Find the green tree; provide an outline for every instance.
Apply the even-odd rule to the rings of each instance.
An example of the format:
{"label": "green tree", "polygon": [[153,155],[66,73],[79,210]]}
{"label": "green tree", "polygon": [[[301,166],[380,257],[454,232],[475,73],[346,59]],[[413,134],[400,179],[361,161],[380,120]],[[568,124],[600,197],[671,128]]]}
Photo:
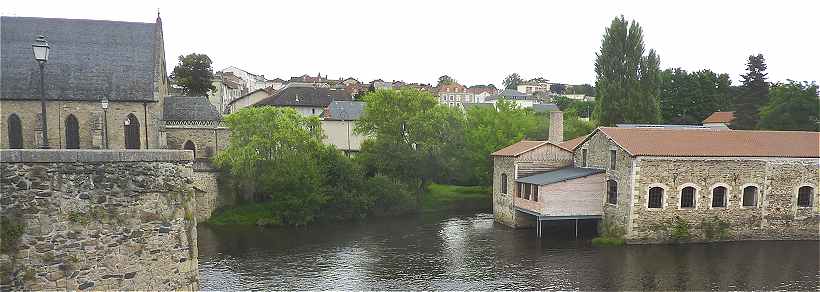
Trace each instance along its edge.
{"label": "green tree", "polygon": [[773,85],[769,93],[770,101],[760,110],[760,119],[759,128],[770,130],[789,130],[820,131],[820,102],[818,98],[818,87],[817,83],[799,82],[788,80],[788,83]]}
{"label": "green tree", "polygon": [[215,86],[212,85],[213,74],[212,63],[211,59],[205,54],[199,54],[193,53],[188,55],[178,57],[179,63],[174,68],[170,78],[177,85],[181,87],[184,95],[189,96],[207,96],[209,91],[215,90]]}
{"label": "green tree", "polygon": [[657,98],[659,94],[658,87],[660,82],[659,69],[659,58],[653,49],[645,55],[642,29],[636,21],[628,22],[621,16],[614,19],[603,35],[601,50],[596,55],[595,69],[597,78],[595,87],[598,92],[596,112],[597,120],[603,125],[609,126],[619,123],[658,123],[660,116]]}
{"label": "green tree", "polygon": [[481,185],[489,185],[491,181],[491,174],[492,162],[489,155],[495,151],[524,139],[544,139],[548,130],[548,116],[537,115],[532,111],[518,108],[514,102],[499,100],[496,108],[472,107],[467,111],[467,124],[471,125],[465,130],[467,168],[471,174],[470,180]]}
{"label": "green tree", "polygon": [[690,73],[680,68],[673,68],[661,71],[660,102],[662,121],[666,123],[677,124],[699,124],[713,112],[730,110],[730,91],[731,83],[728,74],[717,74],[708,69]]}
{"label": "green tree", "polygon": [[224,120],[232,133],[228,147],[216,155],[214,162],[219,166],[228,169],[231,175],[255,182],[257,191],[263,194],[275,204],[273,212],[275,221],[293,225],[304,225],[315,219],[319,208],[326,199],[320,187],[324,183],[318,157],[323,148],[321,140],[323,136],[318,117],[305,117],[294,110],[289,108],[259,107],[249,107],[227,116]]}
{"label": "green tree", "polygon": [[769,84],[766,80],[767,78],[765,58],[762,54],[749,56],[746,66],[747,73],[741,75],[742,78],[740,95],[736,97],[735,101],[736,105],[735,115],[735,119],[732,124],[732,129],[754,129],[759,122],[759,110],[768,102]]}
{"label": "green tree", "polygon": [[562,84],[554,84],[550,86],[550,91],[557,94],[564,94],[566,91],[566,85]]}
{"label": "green tree", "polygon": [[443,85],[448,85],[456,83],[456,81],[451,77],[447,75],[443,75],[438,78],[438,82],[437,87],[439,87]]}
{"label": "green tree", "polygon": [[513,73],[509,75],[503,80],[503,85],[504,85],[506,89],[516,89],[518,85],[524,82],[524,81],[518,73]]}
{"label": "green tree", "polygon": [[361,97],[367,103],[362,116],[355,127],[357,132],[374,138],[363,143],[359,158],[370,173],[382,174],[396,179],[415,188],[416,200],[419,206],[426,187],[435,179],[455,170],[458,155],[462,149],[464,124],[463,117],[456,110],[438,104],[436,98],[427,92],[413,90],[402,89],[398,90],[378,90]]}

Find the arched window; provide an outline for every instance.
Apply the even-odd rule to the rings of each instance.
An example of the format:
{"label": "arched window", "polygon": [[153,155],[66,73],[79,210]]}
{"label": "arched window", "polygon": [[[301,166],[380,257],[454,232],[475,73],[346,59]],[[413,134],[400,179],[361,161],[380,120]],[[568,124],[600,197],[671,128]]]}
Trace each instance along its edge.
{"label": "arched window", "polygon": [[80,149],[79,130],[79,124],[77,118],[73,114],[69,114],[65,121],[65,149]]}
{"label": "arched window", "polygon": [[140,149],[140,125],[138,120],[135,115],[129,114],[124,122],[125,149]]}
{"label": "arched window", "polygon": [[195,144],[191,141],[189,140],[184,143],[183,148],[185,150],[192,150],[194,158],[196,158],[196,148]]}
{"label": "arched window", "polygon": [[649,189],[648,208],[662,208],[663,196],[664,192],[663,188],[659,187],[653,187]]}
{"label": "arched window", "polygon": [[684,187],[681,191],[681,200],[680,207],[683,208],[695,208],[695,200],[696,190],[694,187],[688,186],[689,187]]}
{"label": "arched window", "polygon": [[757,206],[757,199],[759,191],[757,187],[755,186],[748,186],[743,189],[743,191],[742,206],[747,207],[753,207]]}
{"label": "arched window", "polygon": [[803,186],[798,189],[797,202],[797,206],[800,207],[811,207],[812,205],[812,198],[814,194],[814,191],[812,187],[808,186]]}
{"label": "arched window", "polygon": [[501,174],[501,193],[503,194],[507,194],[507,175],[505,174]]}
{"label": "arched window", "polygon": [[10,149],[23,149],[22,132],[22,127],[20,119],[17,114],[11,114],[8,119],[8,141]]}
{"label": "arched window", "polygon": [[712,201],[711,205],[713,208],[718,207],[726,207],[727,198],[726,193],[727,195],[727,188],[722,186],[718,186],[713,189],[712,190]]}
{"label": "arched window", "polygon": [[618,190],[617,182],[613,180],[607,180],[607,202],[610,204],[617,204]]}

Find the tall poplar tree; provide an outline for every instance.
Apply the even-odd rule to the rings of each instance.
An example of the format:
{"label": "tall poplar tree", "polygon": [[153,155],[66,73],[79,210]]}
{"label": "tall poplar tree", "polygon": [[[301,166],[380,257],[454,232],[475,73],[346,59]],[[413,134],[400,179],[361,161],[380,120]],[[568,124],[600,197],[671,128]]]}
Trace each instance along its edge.
{"label": "tall poplar tree", "polygon": [[600,52],[596,54],[595,70],[596,74],[597,105],[595,114],[600,125],[610,126],[619,123],[657,123],[660,119],[659,99],[660,71],[660,59],[654,50],[650,50],[645,54],[642,29],[638,23],[634,21],[628,24],[623,15],[615,18],[605,32],[603,36]]}
{"label": "tall poplar tree", "polygon": [[758,125],[759,119],[759,114],[761,107],[768,103],[769,87],[769,83],[766,81],[767,77],[765,59],[762,54],[749,56],[746,66],[747,73],[741,75],[742,79],[741,84],[741,92],[735,101],[736,105],[735,118],[732,124],[732,129],[753,129]]}

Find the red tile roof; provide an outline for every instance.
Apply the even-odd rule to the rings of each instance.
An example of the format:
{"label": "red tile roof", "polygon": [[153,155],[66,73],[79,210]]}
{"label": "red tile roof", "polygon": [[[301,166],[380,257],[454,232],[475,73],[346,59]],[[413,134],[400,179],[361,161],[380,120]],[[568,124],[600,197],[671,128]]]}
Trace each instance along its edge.
{"label": "red tile roof", "polygon": [[561,142],[556,145],[560,147],[567,150],[572,151],[574,148],[585,140],[587,136],[585,135],[579,137]]}
{"label": "red tile roof", "polygon": [[820,132],[786,131],[749,131],[729,130],[634,128],[602,127],[595,130],[600,131],[633,156],[709,157],[783,157],[806,158],[820,158]]}
{"label": "red tile roof", "polygon": [[714,112],[708,117],[704,120],[703,119],[703,124],[712,123],[728,123],[732,122],[735,118],[734,116],[734,112]]}
{"label": "red tile roof", "polygon": [[532,150],[537,148],[548,143],[547,141],[529,141],[523,140],[521,141],[501,149],[491,154],[491,156],[511,156],[515,157]]}

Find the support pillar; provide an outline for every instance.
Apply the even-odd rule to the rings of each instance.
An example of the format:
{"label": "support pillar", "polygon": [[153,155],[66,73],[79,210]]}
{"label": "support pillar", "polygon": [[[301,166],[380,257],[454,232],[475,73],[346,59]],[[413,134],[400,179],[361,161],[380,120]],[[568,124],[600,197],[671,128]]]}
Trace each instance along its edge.
{"label": "support pillar", "polygon": [[575,238],[577,241],[578,237],[578,219],[575,219]]}
{"label": "support pillar", "polygon": [[542,231],[541,228],[541,220],[538,218],[536,218],[537,222],[537,237],[540,238],[541,238]]}

